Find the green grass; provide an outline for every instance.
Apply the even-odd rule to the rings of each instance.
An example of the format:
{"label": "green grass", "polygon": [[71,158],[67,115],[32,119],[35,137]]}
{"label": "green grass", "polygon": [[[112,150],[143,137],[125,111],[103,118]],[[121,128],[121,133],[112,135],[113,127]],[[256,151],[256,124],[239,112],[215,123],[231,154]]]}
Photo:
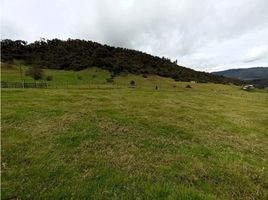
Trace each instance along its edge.
{"label": "green grass", "polygon": [[[107,71],[95,68],[85,69],[87,70],[77,71],[70,71],[60,70],[44,69],[45,74],[44,76],[44,80],[39,80],[41,81],[45,81],[47,76],[51,76],[52,77],[52,81],[48,81],[48,82],[53,88],[56,84],[59,88],[60,87],[66,88],[67,85],[71,86],[78,85],[101,84],[102,84],[106,83],[106,79],[110,77],[110,75]],[[22,74],[22,79],[27,82],[34,82],[34,79],[28,76],[25,76],[25,73],[28,67],[23,64],[7,65],[9,64],[2,63],[1,72],[2,70],[1,77],[2,81],[21,81],[21,74]],[[20,68],[21,66],[22,72],[22,73],[21,73]]]}
{"label": "green grass", "polygon": [[[65,89],[70,88],[76,89],[101,88],[114,88],[125,87],[129,86],[130,82],[133,80],[135,81],[137,88],[146,88],[153,89],[157,86],[160,88],[175,90],[175,87],[185,87],[185,85],[190,83],[175,82],[172,78],[163,78],[158,76],[152,75],[148,75],[148,77],[144,78],[140,75],[141,76],[126,74],[122,74],[116,77],[115,78],[113,83],[107,83],[107,78],[110,78],[110,74],[108,71],[96,68],[90,68],[85,70],[79,71],[72,71],[58,70],[44,69],[45,74],[44,79],[36,82],[45,81],[47,76],[51,76],[53,81],[47,81],[49,88]],[[21,78],[26,82],[34,82],[34,79],[28,76],[25,76],[25,73],[28,67],[21,63],[22,62],[17,61],[16,64],[9,65],[5,63],[1,63],[1,81],[8,81],[21,82]],[[22,70],[22,74],[20,70],[20,66]]]}
{"label": "green grass", "polygon": [[[2,89],[1,119],[2,123],[2,173],[1,193],[3,199],[15,196],[21,199],[180,199],[184,200],[215,199],[268,199],[268,93],[260,90],[249,92],[242,91],[240,87],[214,84],[192,84],[192,89],[185,89],[186,83],[175,82],[170,79],[151,77],[145,79],[139,76],[124,75],[116,78],[116,83],[123,86],[117,89],[104,88],[100,89]],[[68,73],[73,77],[82,72],[66,72],[53,71],[53,76],[65,81]],[[133,89],[126,86],[133,78],[139,87]],[[2,68],[2,79],[7,78],[8,70]],[[159,90],[154,89],[155,84],[160,86]]]}

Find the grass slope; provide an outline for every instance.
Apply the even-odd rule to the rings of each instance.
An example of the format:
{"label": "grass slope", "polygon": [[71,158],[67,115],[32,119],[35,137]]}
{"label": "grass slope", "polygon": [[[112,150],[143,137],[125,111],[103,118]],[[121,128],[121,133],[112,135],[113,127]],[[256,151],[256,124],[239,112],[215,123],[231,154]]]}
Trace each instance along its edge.
{"label": "grass slope", "polygon": [[[106,79],[110,77],[110,75],[107,71],[95,68],[89,68],[91,69],[87,69],[79,71],[71,71],[46,69],[44,70],[45,74],[44,80],[47,76],[52,76],[52,81],[49,81],[50,85],[54,86],[56,84],[59,86],[66,86],[67,82],[70,85],[79,85],[91,83],[94,84],[101,84],[106,83]],[[20,69],[19,66],[21,66],[22,70],[23,77],[22,77],[25,82],[34,82],[34,79],[28,76],[24,75],[28,67],[22,64],[18,63],[14,65],[6,64],[7,63],[2,63],[1,70],[1,77],[2,81],[14,81],[16,82],[21,81],[20,73]]]}
{"label": "grass slope", "polygon": [[[72,88],[88,89],[89,88],[112,88],[125,87],[129,86],[130,81],[133,80],[135,81],[137,88],[148,88],[152,89],[156,86],[167,89],[172,89],[176,87],[185,87],[185,85],[190,83],[176,82],[170,78],[165,78],[153,75],[148,75],[148,77],[144,78],[140,76],[129,74],[122,74],[114,78],[114,83],[107,83],[107,78],[110,78],[110,74],[108,71],[97,68],[90,68],[85,70],[77,71],[72,71],[45,69],[45,75],[44,79],[48,76],[52,76],[52,81],[46,82],[49,84],[49,88],[67,89]],[[19,65],[21,66],[23,75],[22,79],[26,82],[34,82],[33,78],[24,75],[28,67],[18,62],[17,64],[13,65],[2,63],[1,70],[1,81],[8,81],[21,82],[20,71]],[[36,81],[41,83],[42,81]]]}
{"label": "grass slope", "polygon": [[[101,89],[2,89],[2,137],[2,183],[1,191],[3,199],[15,196],[21,199],[267,199],[268,195],[268,160],[268,94],[259,90],[248,92],[242,91],[239,87],[211,84],[192,84],[193,89],[185,89],[185,83],[178,83],[168,79],[158,79],[154,77],[145,78],[130,76],[116,78],[117,83],[127,83],[131,79],[135,79],[141,86],[134,89],[123,87],[116,89],[105,88]],[[151,88],[156,83],[163,85],[158,91]],[[2,69],[2,80],[6,77],[7,72]],[[66,78],[63,71],[62,79]]]}

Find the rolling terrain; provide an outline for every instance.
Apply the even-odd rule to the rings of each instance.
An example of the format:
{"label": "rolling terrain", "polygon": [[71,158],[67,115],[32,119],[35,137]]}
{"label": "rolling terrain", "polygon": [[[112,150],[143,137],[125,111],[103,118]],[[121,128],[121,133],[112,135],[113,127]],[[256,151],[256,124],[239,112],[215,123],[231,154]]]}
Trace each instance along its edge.
{"label": "rolling terrain", "polygon": [[224,70],[226,71],[213,72],[213,74],[220,75],[227,77],[240,79],[245,80],[263,79],[268,79],[268,67],[251,67],[253,68],[248,68],[234,69]]}
{"label": "rolling terrain", "polygon": [[1,40],[1,61],[8,63],[12,63],[16,60],[21,60],[26,64],[34,67],[38,67],[50,69],[71,70],[78,71],[94,67],[97,67],[109,71],[115,76],[120,74],[151,75],[157,75],[163,77],[168,77],[178,81],[190,81],[218,83],[226,84],[231,83],[240,85],[244,82],[237,80],[218,76],[208,73],[200,72],[178,65],[177,60],[172,62],[169,58],[154,56],[139,51],[105,45],[90,41],[68,39],[67,41],[57,40],[59,39],[37,41],[27,44],[27,42],[19,40],[14,41],[6,39],[7,40]]}
{"label": "rolling terrain", "polygon": [[[1,190],[2,199],[14,197],[21,199],[180,199],[185,200],[240,199],[268,199],[268,133],[268,93],[258,89],[248,92],[241,90],[240,86],[209,83],[177,82],[170,78],[150,75],[146,78],[141,75],[123,74],[116,76],[113,83],[106,83],[112,72],[97,68],[89,68],[81,71],[45,69],[45,73],[53,78],[48,89],[2,89],[1,118],[1,145],[2,163],[1,177],[2,181]],[[2,81],[21,81],[19,66],[2,63],[1,76]],[[135,80],[137,88],[128,88],[130,80]],[[34,81],[28,77],[22,77],[27,81]],[[22,69],[26,70],[28,66],[23,64]],[[185,88],[189,84],[193,88]],[[155,89],[156,84],[159,88]]]}
{"label": "rolling terrain", "polygon": [[268,67],[252,67],[254,68],[238,69],[231,69],[223,71],[215,72],[213,72],[213,74],[226,77],[243,80],[245,80],[257,86],[258,87],[263,88],[268,87]]}

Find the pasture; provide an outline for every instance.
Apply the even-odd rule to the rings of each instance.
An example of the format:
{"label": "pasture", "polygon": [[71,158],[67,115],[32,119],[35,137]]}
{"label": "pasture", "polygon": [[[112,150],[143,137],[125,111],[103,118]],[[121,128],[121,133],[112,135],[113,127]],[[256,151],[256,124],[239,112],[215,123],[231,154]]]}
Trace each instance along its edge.
{"label": "pasture", "polygon": [[[115,78],[115,83],[111,84],[105,81],[109,76],[108,72],[96,68],[77,72],[68,71],[46,70],[46,74],[52,75],[51,87],[47,89],[2,89],[1,118],[2,125],[1,130],[2,177],[1,190],[3,199],[14,197],[21,199],[183,199],[268,199],[268,93],[261,90],[250,92],[242,91],[238,86],[213,84],[190,84],[192,88],[184,88],[188,83],[176,82],[171,79],[154,76],[145,77],[132,75],[123,75]],[[1,76],[2,80],[19,81],[18,68],[2,68]],[[130,80],[135,80],[137,87],[132,89],[127,87]],[[69,85],[67,88],[59,83],[68,81]],[[160,86],[158,90],[154,90],[156,85]]]}

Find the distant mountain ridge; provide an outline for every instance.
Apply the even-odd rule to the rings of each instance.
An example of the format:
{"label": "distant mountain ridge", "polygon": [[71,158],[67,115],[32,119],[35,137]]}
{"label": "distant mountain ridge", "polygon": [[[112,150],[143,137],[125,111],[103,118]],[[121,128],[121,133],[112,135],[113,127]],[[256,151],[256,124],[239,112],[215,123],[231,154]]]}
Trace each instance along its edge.
{"label": "distant mountain ridge", "polygon": [[243,80],[247,80],[262,79],[268,79],[268,67],[254,67],[252,68],[247,68],[235,69],[223,70],[225,71],[212,72],[212,74],[218,75],[231,78],[235,78]]}
{"label": "distant mountain ridge", "polygon": [[212,74],[230,78],[236,78],[241,80],[245,80],[251,83],[260,88],[268,87],[268,67],[254,67],[252,68],[247,68],[235,69],[223,70],[225,71],[212,72]]}

